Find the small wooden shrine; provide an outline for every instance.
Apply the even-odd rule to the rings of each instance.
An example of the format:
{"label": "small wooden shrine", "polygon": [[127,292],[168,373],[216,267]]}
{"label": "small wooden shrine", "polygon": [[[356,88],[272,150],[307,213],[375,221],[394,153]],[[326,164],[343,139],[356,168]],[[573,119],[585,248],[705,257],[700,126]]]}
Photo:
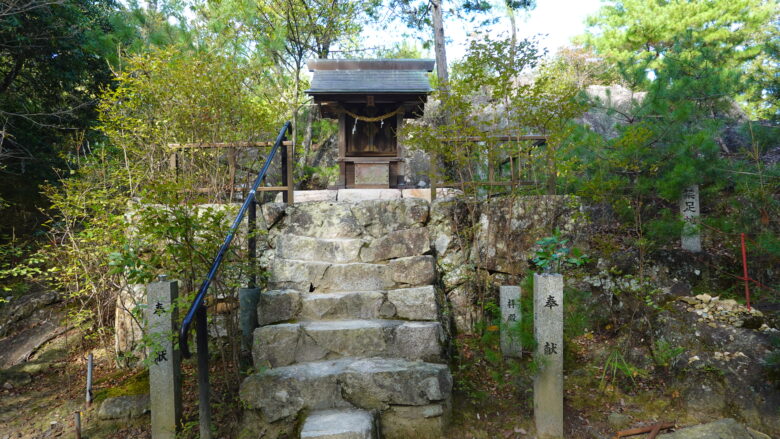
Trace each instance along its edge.
{"label": "small wooden shrine", "polygon": [[328,60],[318,59],[308,61],[309,70],[313,73],[311,88],[306,91],[319,106],[322,116],[328,118],[337,118],[339,126],[338,157],[340,172],[336,188],[396,188],[405,186],[404,151],[397,138],[397,133],[405,118],[416,118],[422,115],[425,101],[432,90],[427,75],[434,67],[434,60],[409,59],[395,60],[384,59],[368,60]]}

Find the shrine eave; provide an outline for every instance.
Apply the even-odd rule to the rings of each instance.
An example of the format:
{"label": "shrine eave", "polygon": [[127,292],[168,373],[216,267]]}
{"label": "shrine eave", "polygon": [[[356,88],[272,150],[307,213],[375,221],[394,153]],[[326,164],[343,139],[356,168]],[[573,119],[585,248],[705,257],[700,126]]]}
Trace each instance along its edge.
{"label": "shrine eave", "polygon": [[404,93],[427,94],[432,91],[426,72],[422,71],[406,71],[366,70],[362,71],[329,70],[325,71],[316,71],[313,76],[311,86],[306,92],[311,95],[320,94],[354,94],[358,93],[381,94]]}

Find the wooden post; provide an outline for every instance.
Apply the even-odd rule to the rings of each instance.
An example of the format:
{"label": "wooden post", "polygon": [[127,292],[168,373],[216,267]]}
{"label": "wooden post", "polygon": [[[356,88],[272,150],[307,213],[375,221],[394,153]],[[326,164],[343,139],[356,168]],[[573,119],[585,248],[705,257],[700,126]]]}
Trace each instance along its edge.
{"label": "wooden post", "polygon": [[513,192],[516,191],[516,180],[514,162],[513,158],[510,154],[509,159],[510,163],[510,167],[511,187]]}
{"label": "wooden post", "polygon": [[236,149],[231,146],[228,150],[229,179],[229,202],[233,201],[235,187],[236,167]]}
{"label": "wooden post", "polygon": [[174,173],[174,177],[178,178],[179,171],[179,167],[178,152],[174,151],[169,158],[169,170]]}
{"label": "wooden post", "polygon": [[336,184],[337,188],[346,188],[346,164],[344,160],[346,153],[346,140],[347,136],[346,131],[346,114],[340,113],[338,117],[338,148],[339,170],[339,177]]}
{"label": "wooden post", "polygon": [[402,108],[396,116],[396,136],[397,156],[403,160],[398,163],[397,177],[399,181],[391,182],[391,188],[394,182],[396,187],[405,187],[408,179],[408,167],[406,164],[406,149],[401,142],[400,133],[404,123],[404,111]]}

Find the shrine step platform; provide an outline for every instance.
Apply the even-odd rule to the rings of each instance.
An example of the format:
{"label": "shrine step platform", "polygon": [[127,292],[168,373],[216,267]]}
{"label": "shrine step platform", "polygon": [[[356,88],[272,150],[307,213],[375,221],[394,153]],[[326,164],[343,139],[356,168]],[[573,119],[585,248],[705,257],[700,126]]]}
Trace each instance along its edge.
{"label": "shrine step platform", "polygon": [[[353,203],[368,200],[393,200],[407,198],[423,199],[429,201],[431,200],[431,188],[413,189],[390,189],[340,189],[310,190],[294,191],[294,203],[313,202],[336,201]],[[437,198],[452,196],[461,192],[458,189],[449,188],[437,188],[436,193]],[[282,192],[276,196],[275,202],[282,202]]]}

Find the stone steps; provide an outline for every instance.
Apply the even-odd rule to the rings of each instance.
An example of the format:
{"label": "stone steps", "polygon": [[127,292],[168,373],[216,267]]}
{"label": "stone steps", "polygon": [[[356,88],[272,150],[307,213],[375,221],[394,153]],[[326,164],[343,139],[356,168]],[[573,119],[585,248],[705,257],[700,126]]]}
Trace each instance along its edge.
{"label": "stone steps", "polygon": [[319,238],[377,238],[395,231],[423,226],[428,219],[430,205],[425,200],[417,199],[386,200],[368,200],[355,203],[323,202],[295,204],[290,206],[280,203],[267,203],[262,206],[262,214],[266,227],[273,228],[271,236],[281,229],[283,233]]}
{"label": "stone steps", "polygon": [[436,281],[435,260],[431,255],[421,255],[394,259],[385,264],[365,263],[333,263],[317,261],[298,260],[275,258],[272,265],[268,287],[273,290],[290,289],[306,292],[338,292],[384,290],[429,285]]}
{"label": "stone steps", "polygon": [[255,330],[253,348],[254,366],[279,367],[294,364],[346,357],[385,357],[436,362],[442,361],[442,352],[443,331],[439,322],[413,322],[393,320],[336,320],[278,324],[263,326]]}
{"label": "stone steps", "polygon": [[373,415],[365,410],[346,409],[344,410],[328,410],[316,411],[308,415],[303,425],[300,436],[301,439],[376,439],[375,423]]}
{"label": "stone steps", "polygon": [[[446,365],[391,358],[343,358],[343,359],[306,363],[274,368],[247,377],[240,388],[240,396],[247,408],[260,411],[265,422],[270,423],[284,419],[294,419],[303,411],[351,408],[386,411],[395,406],[413,406],[428,410],[428,417],[444,416],[452,389],[452,378]],[[441,410],[429,409],[431,405],[439,405]]]}
{"label": "stone steps", "polygon": [[312,237],[290,234],[281,234],[275,238],[276,257],[281,259],[310,261],[315,262],[344,263],[357,262],[370,263],[386,261],[392,259],[426,254],[431,251],[431,245],[428,228],[423,227],[393,231],[379,238],[374,239],[356,238],[324,238]]}
{"label": "stone steps", "polygon": [[261,293],[258,309],[258,320],[260,325],[301,320],[309,321],[320,320],[377,319],[397,319],[427,321],[434,321],[438,319],[438,312],[435,286],[428,286],[376,291],[355,291],[324,293],[304,293],[294,290],[277,290]]}
{"label": "stone steps", "polygon": [[259,372],[244,379],[239,395],[246,408],[242,437],[291,438],[301,425],[300,438],[337,439],[374,439],[441,438],[446,426],[453,380],[444,361],[444,331],[439,319],[437,277],[428,222],[429,203],[417,199],[312,202],[290,205],[264,204],[262,211],[269,238],[260,261],[271,272],[266,291],[260,294],[257,310],[259,327],[254,331],[253,358]]}

